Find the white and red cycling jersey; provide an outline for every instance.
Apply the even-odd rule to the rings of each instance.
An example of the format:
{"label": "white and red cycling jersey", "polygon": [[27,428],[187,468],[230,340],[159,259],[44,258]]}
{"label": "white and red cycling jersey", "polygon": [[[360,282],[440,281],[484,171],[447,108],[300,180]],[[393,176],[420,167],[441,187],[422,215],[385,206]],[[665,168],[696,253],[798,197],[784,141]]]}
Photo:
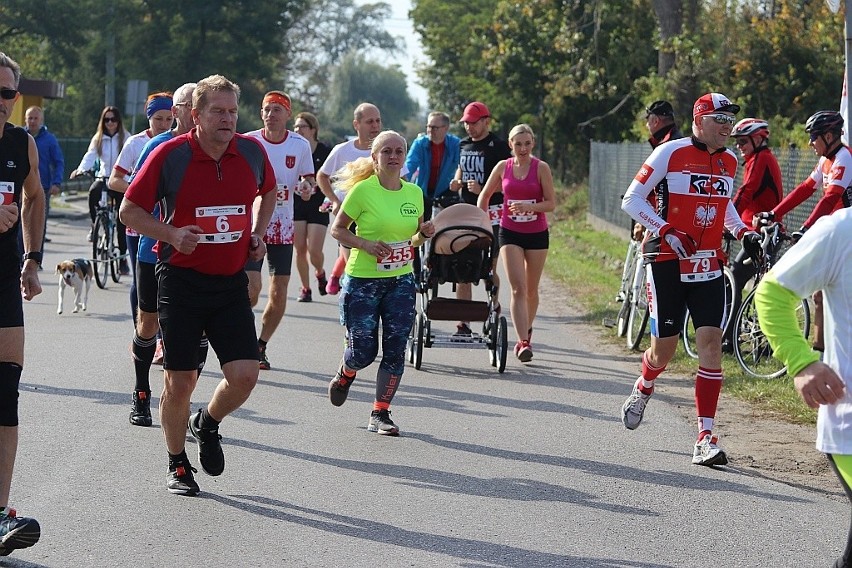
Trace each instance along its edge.
{"label": "white and red cycling jersey", "polygon": [[808,198],[821,186],[824,193],[803,225],[808,228],[819,218],[843,208],[852,206],[852,152],[848,146],[841,145],[834,154],[820,158],[815,168],[809,176],[783,199],[773,210],[777,219],[788,213]]}
{"label": "white and red cycling jersey", "polygon": [[[748,229],[739,216],[731,200],[734,189],[734,179],[738,163],[734,153],[726,148],[711,153],[704,144],[692,138],[682,138],[657,147],[639,170],[624,196],[622,209],[648,229],[642,251],[657,262],[678,259],[677,255],[660,235],[672,228],[685,232],[693,239],[699,251],[715,251],[717,258],[722,258],[722,235],[725,227],[739,239]],[[656,189],[655,205],[650,204],[647,197]]]}

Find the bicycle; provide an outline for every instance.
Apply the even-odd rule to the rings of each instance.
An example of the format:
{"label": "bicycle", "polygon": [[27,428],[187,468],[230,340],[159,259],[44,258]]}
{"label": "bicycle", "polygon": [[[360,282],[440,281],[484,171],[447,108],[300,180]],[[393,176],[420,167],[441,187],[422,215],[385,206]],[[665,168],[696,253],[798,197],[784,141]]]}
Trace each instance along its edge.
{"label": "bicycle", "polygon": [[636,255],[636,259],[625,304],[628,312],[626,323],[626,342],[629,350],[637,350],[645,333],[649,320],[650,314],[647,290],[647,259],[640,253]]}
{"label": "bicycle", "polygon": [[[749,375],[759,378],[778,378],[786,373],[786,367],[773,357],[773,353],[768,341],[760,328],[757,311],[754,302],[757,286],[760,280],[769,270],[774,260],[773,256],[767,254],[755,277],[755,285],[743,301],[735,322],[733,341],[734,354],[741,368]],[[762,246],[764,251],[779,251],[776,257],[780,258],[780,249],[783,244],[791,242],[792,238],[785,233],[778,222],[760,229],[763,235]],[[803,298],[796,311],[799,327],[804,337],[808,338],[811,324],[808,300]]]}
{"label": "bicycle", "polygon": [[635,274],[637,261],[641,258],[641,241],[631,239],[629,243],[624,263],[620,288],[615,298],[616,302],[623,303],[619,311],[616,322],[616,329],[618,337],[624,337],[627,333],[629,317],[631,311],[632,285]]}
{"label": "bicycle", "polygon": [[[733,243],[736,239],[726,231],[723,235],[723,251],[728,261],[722,268],[722,275],[725,279],[725,294],[724,317],[722,325],[723,329],[723,337],[725,337],[736,316],[734,309],[739,301],[741,292],[737,287],[733,272],[729,264],[734,255],[732,253]],[[695,330],[690,313],[687,307],[684,317],[681,335],[683,345],[686,353],[695,360],[699,357],[695,340]]]}
{"label": "bicycle", "polygon": [[100,180],[104,182],[101,198],[97,206],[94,224],[92,232],[92,256],[95,266],[95,278],[97,286],[102,289],[106,289],[108,271],[114,283],[119,283],[121,275],[120,266],[122,256],[118,247],[117,230],[117,213],[114,200],[109,197],[105,178]]}

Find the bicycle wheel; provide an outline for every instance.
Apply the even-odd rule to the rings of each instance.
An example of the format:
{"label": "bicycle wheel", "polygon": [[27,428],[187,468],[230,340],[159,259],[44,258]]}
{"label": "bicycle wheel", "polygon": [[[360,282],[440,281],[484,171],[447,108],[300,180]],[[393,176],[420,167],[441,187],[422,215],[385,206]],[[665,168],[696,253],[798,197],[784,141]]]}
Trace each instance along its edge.
{"label": "bicycle wheel", "polygon": [[[723,269],[723,274],[725,286],[725,294],[724,319],[722,324],[723,332],[723,337],[725,337],[729,327],[733,324],[736,314],[733,313],[737,303],[737,296],[739,292],[736,287],[733,272],[726,265]],[[698,352],[695,337],[695,328],[689,311],[687,308],[684,318],[684,322],[682,330],[682,340],[685,351],[692,358],[698,358]]]}
{"label": "bicycle wheel", "polygon": [[630,312],[627,323],[626,342],[629,349],[634,350],[638,349],[645,332],[649,318],[649,309],[647,297],[646,276],[647,266],[643,265],[637,267],[636,281],[640,284],[634,287],[636,295],[632,297]]}
{"label": "bicycle wheel", "polygon": [[109,225],[109,256],[110,260],[109,264],[111,277],[114,283],[119,283],[121,275],[120,269],[121,267],[121,253],[118,246],[117,231],[117,225],[111,218]]}
{"label": "bicycle wheel", "polygon": [[[743,370],[749,375],[760,378],[776,378],[785,374],[786,368],[782,363],[773,357],[773,353],[768,341],[760,328],[757,311],[754,303],[755,289],[744,300],[735,324],[734,345],[734,353],[738,362]],[[796,310],[796,315],[800,329],[804,337],[808,337],[810,329],[810,310],[806,299],[801,301]]]}
{"label": "bicycle wheel", "polygon": [[107,284],[107,272],[109,268],[109,251],[107,241],[107,235],[104,229],[102,215],[97,215],[95,221],[92,234],[92,248],[93,252],[92,257],[94,261],[94,270],[96,283],[99,288],[105,289]]}

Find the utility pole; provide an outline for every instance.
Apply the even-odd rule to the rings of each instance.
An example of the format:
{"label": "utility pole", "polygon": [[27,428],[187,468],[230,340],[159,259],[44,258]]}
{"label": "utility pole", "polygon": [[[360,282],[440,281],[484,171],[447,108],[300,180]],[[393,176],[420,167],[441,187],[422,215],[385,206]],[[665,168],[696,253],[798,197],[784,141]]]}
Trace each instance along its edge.
{"label": "utility pole", "polygon": [[107,24],[105,27],[107,31],[106,42],[105,95],[104,101],[105,106],[115,106],[115,43],[114,20],[114,7],[111,2],[108,8]]}

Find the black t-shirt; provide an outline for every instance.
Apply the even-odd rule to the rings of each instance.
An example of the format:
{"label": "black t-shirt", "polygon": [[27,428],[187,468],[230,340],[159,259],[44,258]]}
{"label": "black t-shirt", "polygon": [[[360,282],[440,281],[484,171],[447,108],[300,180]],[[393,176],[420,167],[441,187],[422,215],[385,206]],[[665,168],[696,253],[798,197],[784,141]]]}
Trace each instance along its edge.
{"label": "black t-shirt", "polygon": [[30,171],[28,135],[24,129],[5,123],[3,135],[0,139],[0,190],[3,204],[17,203],[19,210],[18,219],[13,227],[0,235],[0,256],[4,259],[12,254],[15,258],[19,254],[17,240],[18,226],[20,222],[21,195],[23,190],[23,184]]}
{"label": "black t-shirt", "polygon": [[[492,171],[499,161],[511,158],[511,153],[506,142],[496,137],[493,133],[489,133],[486,137],[478,141],[473,141],[469,136],[462,140],[460,146],[460,169],[462,174],[461,181],[476,180],[481,186],[485,185]],[[462,201],[476,205],[478,195],[470,192],[466,186],[461,191]],[[499,204],[503,202],[502,190],[493,193],[489,201],[489,205]]]}

